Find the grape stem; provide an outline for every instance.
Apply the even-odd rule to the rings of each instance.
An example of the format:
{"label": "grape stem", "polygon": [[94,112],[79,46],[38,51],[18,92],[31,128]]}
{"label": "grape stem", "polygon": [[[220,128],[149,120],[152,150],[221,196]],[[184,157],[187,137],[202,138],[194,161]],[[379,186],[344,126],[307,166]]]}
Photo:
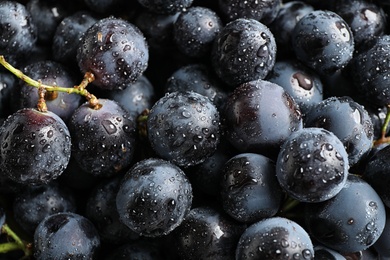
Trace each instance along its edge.
{"label": "grape stem", "polygon": [[390,122],[390,105],[388,105],[387,108],[387,113],[383,124],[381,130],[381,137],[377,140],[374,141],[373,145],[374,147],[384,143],[390,143],[390,138],[388,135],[386,138],[387,129]]}
{"label": "grape stem", "polygon": [[[80,84],[72,88],[68,88],[59,86],[53,86],[44,84],[39,80],[35,80],[24,74],[21,70],[17,69],[7,62],[4,56],[0,54],[0,64],[9,71],[17,77],[29,85],[38,89],[44,89],[46,93],[51,92],[62,92],[70,94],[77,94],[85,97],[90,104],[90,108],[98,109],[102,106],[99,103],[97,97],[87,91],[86,88],[89,83],[93,82],[95,78],[93,73],[89,72],[85,73],[84,77]],[[38,105],[39,110],[41,105],[39,100]],[[47,112],[47,107],[46,110]]]}
{"label": "grape stem", "polygon": [[1,233],[6,235],[13,240],[12,242],[2,243],[0,245],[0,253],[5,253],[16,250],[22,250],[24,253],[24,258],[28,258],[33,255],[32,254],[32,244],[27,242],[22,241],[15,232],[13,232],[11,228],[5,223],[2,227],[1,229]]}

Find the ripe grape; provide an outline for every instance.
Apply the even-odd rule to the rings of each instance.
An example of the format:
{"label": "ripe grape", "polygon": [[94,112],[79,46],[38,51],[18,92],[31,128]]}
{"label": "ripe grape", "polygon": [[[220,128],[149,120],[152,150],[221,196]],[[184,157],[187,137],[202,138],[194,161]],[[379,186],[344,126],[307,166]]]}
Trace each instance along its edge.
{"label": "ripe grape", "polygon": [[52,112],[41,112],[32,108],[26,108],[17,111],[7,118],[0,129],[0,149],[2,173],[16,182],[27,184],[46,184],[59,177],[66,168],[70,160],[71,146],[71,140],[69,131],[67,126],[62,119]]}

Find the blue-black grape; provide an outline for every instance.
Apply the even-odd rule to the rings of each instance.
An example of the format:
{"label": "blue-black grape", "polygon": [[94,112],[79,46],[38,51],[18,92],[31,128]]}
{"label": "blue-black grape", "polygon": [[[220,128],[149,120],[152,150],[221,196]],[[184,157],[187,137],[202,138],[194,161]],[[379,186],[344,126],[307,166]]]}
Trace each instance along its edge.
{"label": "blue-black grape", "polygon": [[299,20],[294,28],[292,35],[292,41],[293,49],[297,58],[305,64],[315,70],[320,74],[324,75],[331,74],[345,67],[352,58],[354,50],[354,41],[353,34],[348,24],[337,14],[328,10],[315,10],[305,15]]}
{"label": "blue-black grape", "polygon": [[348,155],[342,143],[333,133],[321,128],[304,128],[291,134],[282,146],[276,162],[276,175],[282,188],[292,197],[300,201],[307,202],[319,202],[327,200],[337,195],[344,186],[347,179],[349,166],[348,161]]}
{"label": "blue-black grape", "polygon": [[375,243],[383,231],[386,220],[386,212],[384,204],[376,192],[366,181],[355,175],[349,175],[346,183],[339,193],[331,199],[323,202],[306,204],[305,215],[305,222],[307,226],[309,234],[315,239],[324,245],[339,252],[346,253],[351,253],[367,249]]}
{"label": "blue-black grape", "polygon": [[276,158],[282,144],[292,133],[302,128],[302,117],[300,109],[294,99],[280,86],[271,82],[262,80],[255,80],[240,85],[228,96],[224,111],[221,113],[223,116],[223,124],[226,129],[226,137],[233,145],[238,150],[242,152],[252,152],[262,154],[272,159]]}
{"label": "blue-black grape", "polygon": [[249,19],[253,19],[261,22],[267,25],[271,23],[276,17],[280,9],[282,4],[282,0],[249,0],[243,2],[239,0],[218,0],[218,5],[219,9],[223,16],[224,20],[228,21],[232,21],[241,18]]}
{"label": "blue-black grape", "polygon": [[150,237],[155,237],[167,235],[180,225],[189,212],[192,202],[193,197],[191,184],[183,171],[177,166],[165,160],[153,158],[148,158],[137,163],[127,172],[122,181],[116,199],[116,204],[120,219],[123,223],[136,233],[143,236]]}
{"label": "blue-black grape", "polygon": [[290,94],[297,103],[303,115],[304,116],[314,105],[323,100],[323,84],[319,75],[314,71],[295,59],[291,60],[284,60],[276,62],[271,72],[267,75],[266,80],[274,83],[284,88],[286,92]]}
{"label": "blue-black grape", "polygon": [[38,42],[42,44],[51,44],[56,29],[61,20],[71,13],[73,5],[69,5],[69,4],[62,1],[55,1],[35,0],[31,0],[27,2],[26,7],[31,14],[33,21],[37,28]]}
{"label": "blue-black grape", "polygon": [[57,260],[82,259],[95,259],[98,255],[101,242],[97,231],[94,225],[86,218],[79,214],[67,212],[62,212],[60,213],[52,214],[41,221],[35,231],[34,236],[34,257],[37,259],[46,260],[59,259]]}
{"label": "blue-black grape", "polygon": [[99,184],[95,185],[86,202],[85,215],[96,227],[99,233],[101,241],[111,244],[122,244],[126,241],[136,240],[139,236],[131,230],[124,224],[120,220],[116,205],[116,197],[121,181],[121,176],[103,180]]}
{"label": "blue-black grape", "polygon": [[68,123],[70,132],[72,137],[72,154],[80,167],[84,170],[96,176],[112,176],[118,173],[126,171],[130,167],[133,157],[137,141],[136,124],[135,117],[131,115],[115,101],[107,99],[98,99],[101,107],[97,109],[91,107],[88,101],[76,109]]}
{"label": "blue-black grape", "polygon": [[163,0],[165,1],[159,0],[137,0],[140,4],[148,10],[155,13],[162,14],[172,14],[183,11],[187,8],[191,6],[193,2],[193,0]]}
{"label": "blue-black grape", "polygon": [[176,92],[168,93],[154,104],[147,119],[148,138],[154,151],[162,158],[170,161],[180,166],[186,167],[196,165],[202,162],[214,153],[219,143],[220,135],[220,122],[219,113],[216,107],[207,97],[192,91]]}
{"label": "blue-black grape", "polygon": [[273,217],[278,211],[281,204],[283,194],[276,177],[275,164],[273,161],[263,155],[251,153],[241,153],[229,159],[225,164],[222,170],[223,177],[221,180],[221,199],[223,202],[223,208],[227,214],[237,221],[248,223],[252,223],[267,217]]}
{"label": "blue-black grape", "polygon": [[70,160],[71,148],[71,142],[70,133],[67,126],[62,119],[52,112],[41,112],[32,108],[26,108],[17,111],[7,118],[0,129],[0,150],[1,158],[0,162],[3,169],[2,173],[17,182],[27,184],[43,184],[48,183],[60,176],[66,168]]}
{"label": "blue-black grape", "polygon": [[31,53],[31,49],[35,46],[38,38],[38,33],[37,28],[30,13],[24,5],[15,1],[0,1],[0,26],[1,30],[0,39],[0,54],[4,56],[11,61],[15,62],[25,57],[23,56]]}
{"label": "blue-black grape", "polygon": [[194,260],[202,259],[203,260],[215,260],[219,259],[223,260],[234,259],[235,252],[238,241],[246,226],[231,219],[226,215],[215,209],[210,207],[198,207],[191,210],[179,227],[172,232],[172,239],[178,255],[181,259]]}
{"label": "blue-black grape", "polygon": [[314,105],[312,109],[307,113],[304,122],[306,127],[320,127],[330,131],[336,135],[341,140],[345,147],[348,154],[348,160],[350,165],[353,166],[368,154],[371,148],[373,139],[373,125],[370,116],[364,107],[350,98],[348,97],[330,97]]}
{"label": "blue-black grape", "polygon": [[[24,73],[34,79],[41,79],[42,84],[59,86],[69,88],[73,88],[76,84],[76,77],[72,70],[58,62],[47,60],[32,63],[23,68]],[[81,95],[71,94],[54,91],[46,91],[45,95],[45,99],[48,110],[55,113],[65,121],[63,122],[67,122],[76,109],[81,105]],[[33,108],[37,106],[39,97],[37,88],[31,86],[23,82],[19,82],[20,96],[18,100],[19,108]]]}
{"label": "blue-black grape", "polygon": [[77,54],[77,59],[80,70],[84,73],[89,72],[93,73],[95,78],[92,84],[104,89],[119,89],[124,88],[126,84],[135,82],[147,68],[149,57],[149,52],[147,43],[141,31],[134,25],[128,21],[113,17],[109,17],[101,19],[90,27],[83,35],[79,43]]}
{"label": "blue-black grape", "polygon": [[270,218],[266,218],[250,225],[241,236],[238,243],[236,251],[236,260],[274,259],[290,259],[305,260],[314,258],[314,248],[310,236],[301,225],[291,220],[280,217],[274,217]]}
{"label": "blue-black grape", "polygon": [[219,109],[224,105],[227,93],[223,87],[223,85],[220,81],[212,71],[210,67],[203,63],[196,63],[183,66],[174,71],[167,81],[165,88],[165,92],[186,91],[193,91],[208,97]]}
{"label": "blue-black grape", "polygon": [[233,88],[240,84],[250,81],[260,79],[264,79],[273,67],[276,59],[276,43],[273,35],[267,26],[256,20],[252,19],[245,19],[241,18],[233,21],[224,26],[214,41],[214,45],[212,51],[212,65],[217,75],[227,84]]}
{"label": "blue-black grape", "polygon": [[76,205],[75,198],[69,189],[59,185],[58,181],[45,185],[28,186],[21,192],[17,194],[13,202],[13,210],[14,218],[23,229],[30,234],[33,234],[39,223],[47,216],[60,212],[76,212]]}
{"label": "blue-black grape", "polygon": [[210,54],[213,42],[223,26],[222,22],[216,12],[208,8],[196,6],[188,8],[185,12],[181,12],[174,23],[173,32],[173,37],[176,45],[181,52],[190,57],[200,58]]}
{"label": "blue-black grape", "polygon": [[97,22],[97,18],[96,18],[90,13],[85,11],[81,11],[67,16],[58,24],[54,33],[51,47],[53,59],[60,62],[69,63],[76,63],[77,48],[78,48],[80,38],[85,31],[95,23]]}
{"label": "blue-black grape", "polygon": [[290,57],[294,56],[291,37],[292,33],[297,22],[305,15],[315,10],[313,7],[304,1],[290,1],[282,4],[276,17],[270,25],[269,23],[269,27],[274,36],[277,46],[277,55],[278,59],[286,57]]}
{"label": "blue-black grape", "polygon": [[342,0],[340,1],[336,1],[333,7],[337,14],[341,16],[349,25],[354,36],[354,40],[356,48],[357,48],[364,43],[384,34],[386,32],[387,20],[386,14],[381,6],[376,3],[370,1],[362,0]]}
{"label": "blue-black grape", "polygon": [[374,42],[370,47],[354,56],[348,67],[348,71],[352,81],[357,91],[365,98],[366,102],[376,107],[387,106],[390,102],[390,91],[389,82],[390,78],[389,71],[389,60],[388,53],[390,50],[390,35],[382,35],[375,38]]}

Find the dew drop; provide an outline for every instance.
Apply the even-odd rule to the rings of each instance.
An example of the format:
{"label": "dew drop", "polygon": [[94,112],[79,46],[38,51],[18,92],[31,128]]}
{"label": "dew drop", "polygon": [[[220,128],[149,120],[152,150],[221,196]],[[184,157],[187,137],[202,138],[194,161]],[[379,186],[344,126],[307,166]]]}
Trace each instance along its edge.
{"label": "dew drop", "polygon": [[103,120],[102,123],[103,126],[107,133],[111,135],[112,134],[116,133],[117,129],[116,127],[111,121],[107,120]]}

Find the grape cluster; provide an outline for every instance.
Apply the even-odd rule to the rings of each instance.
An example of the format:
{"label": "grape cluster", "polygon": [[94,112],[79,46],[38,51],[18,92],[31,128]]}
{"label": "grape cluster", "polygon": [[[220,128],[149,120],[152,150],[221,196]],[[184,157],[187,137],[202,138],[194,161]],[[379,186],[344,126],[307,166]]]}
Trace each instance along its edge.
{"label": "grape cluster", "polygon": [[0,259],[65,259],[115,260],[120,259],[197,260],[312,259],[386,259],[390,257],[390,139],[388,127],[390,120],[390,37],[387,19],[390,14],[390,4],[384,0],[331,0],[327,1],[249,0],[67,0],[0,0],[0,162]]}

